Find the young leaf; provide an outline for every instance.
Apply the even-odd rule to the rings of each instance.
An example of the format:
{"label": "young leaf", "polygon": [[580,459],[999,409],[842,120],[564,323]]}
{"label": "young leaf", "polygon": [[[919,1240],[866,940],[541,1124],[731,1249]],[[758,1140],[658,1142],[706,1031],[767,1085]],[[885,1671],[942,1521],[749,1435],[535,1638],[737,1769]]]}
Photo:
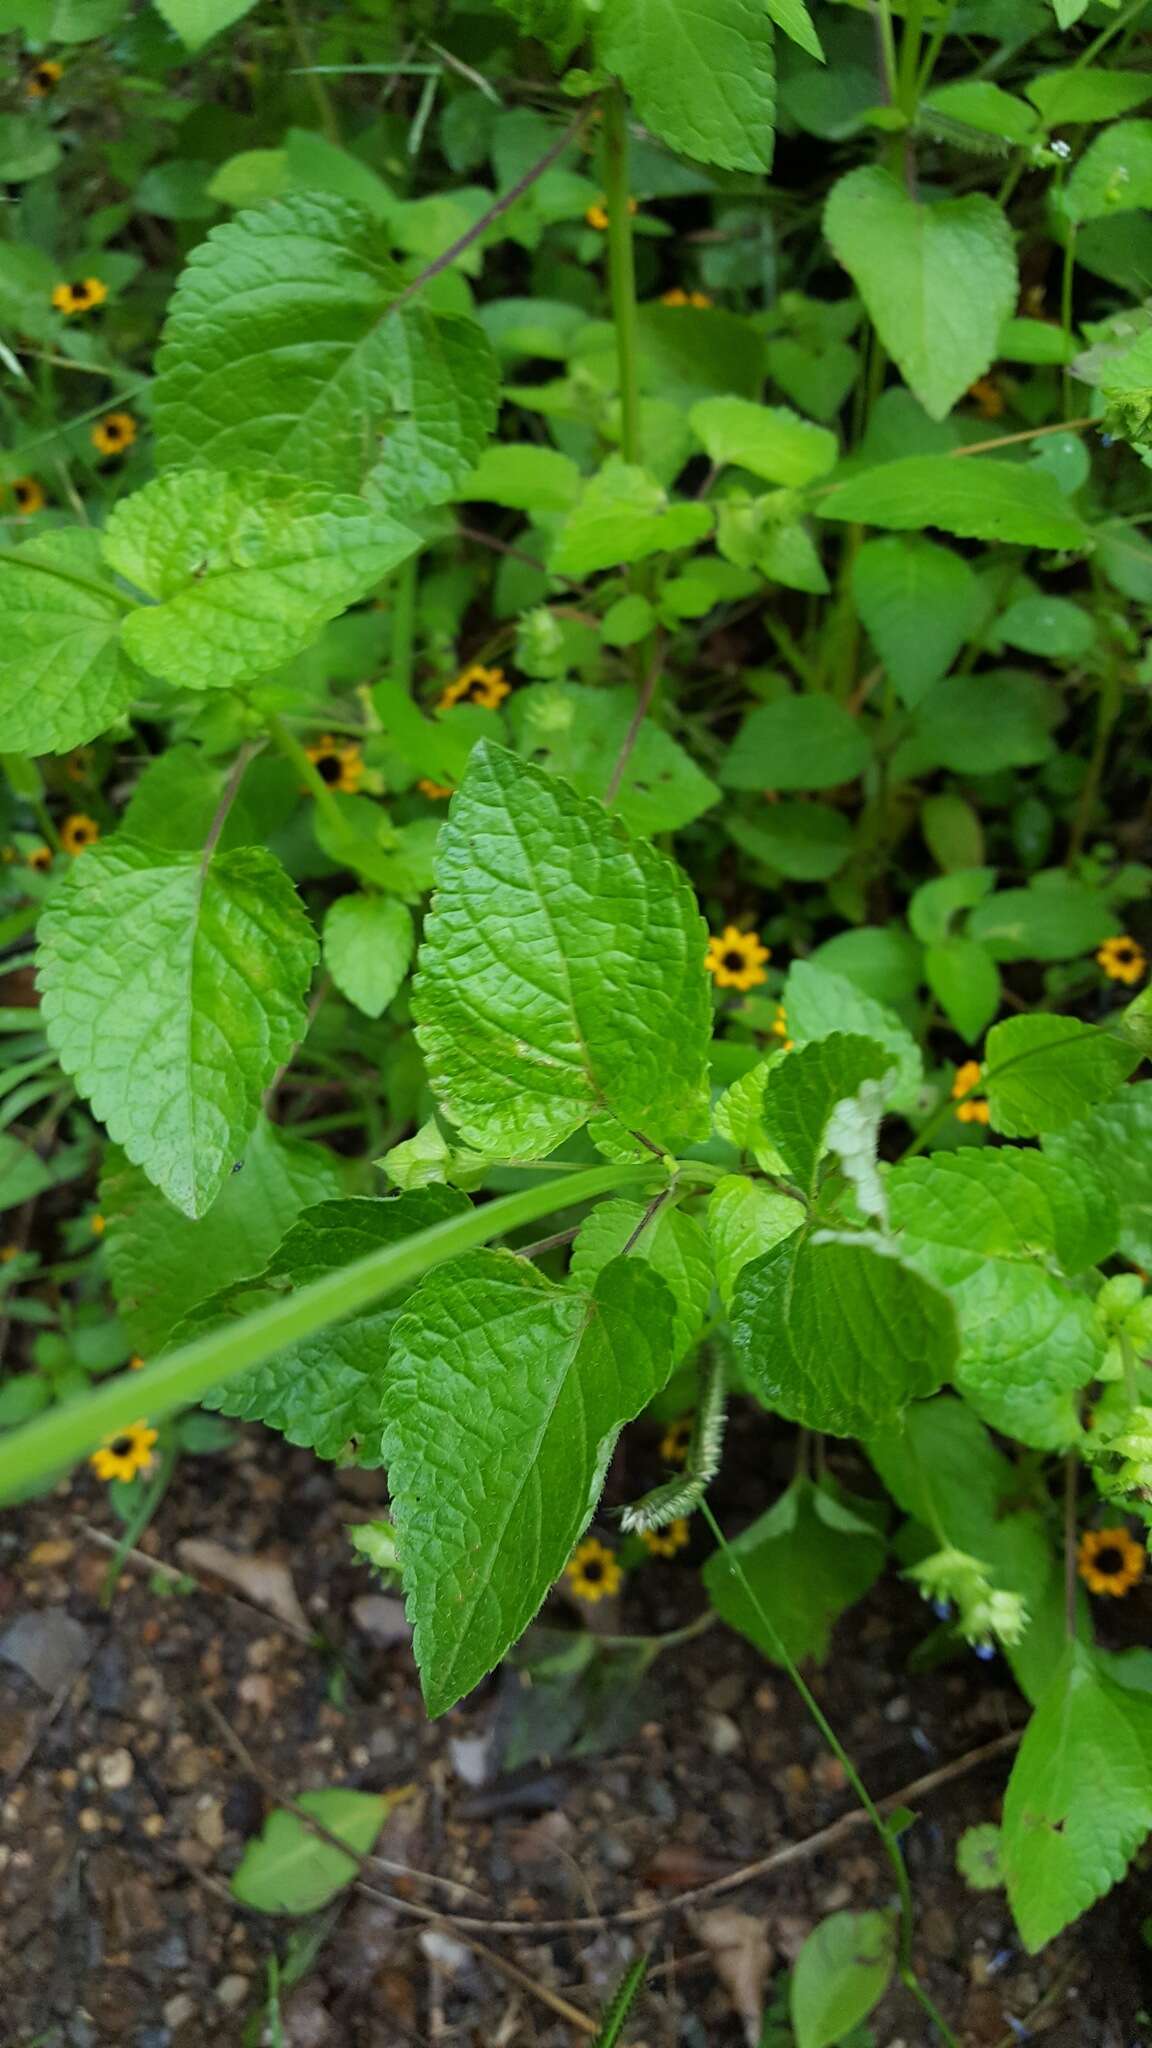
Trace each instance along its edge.
{"label": "young leaf", "polygon": [[600,1110],[610,1110],[628,1128],[656,1138],[705,1130],[705,1070],[710,1006],[703,961],[706,934],[686,881],[672,864],[644,842],[631,840],[597,803],[576,796],[566,785],[486,742],[480,744],[441,834],[434,905],[426,923],[413,1003],[431,1085],[466,1142],[492,1154],[540,1157]]}
{"label": "young leaf", "polygon": [[[658,1212],[637,1238],[628,1256],[646,1261],[665,1282],[675,1302],[673,1346],[677,1361],[688,1352],[703,1326],[712,1290],[713,1269],[708,1238],[697,1222],[678,1209],[668,1208]],[[646,1215],[645,1205],[622,1199],[598,1204],[583,1223],[573,1247],[569,1272],[570,1283],[590,1294],[598,1275],[610,1261],[622,1255]]]}
{"label": "young leaf", "polygon": [[665,1284],[644,1261],[615,1259],[598,1275],[592,1293],[558,1287],[511,1254],[480,1252],[442,1265],[423,1280],[394,1329],[384,1399],[384,1449],[415,1646],[429,1712],[442,1713],[481,1680],[530,1622],[592,1516],[620,1427],[646,1405],[667,1378],[672,1358],[673,1301]]}
{"label": "young leaf", "polygon": [[324,962],[338,989],[365,1014],[376,1019],[383,1014],[399,990],[413,954],[415,937],[411,913],[404,904],[391,897],[351,894],[337,899],[329,908],[323,927]]}
{"label": "young leaf", "polygon": [[577,578],[694,544],[712,530],[713,514],[707,505],[696,503],[673,503],[665,490],[642,469],[613,454],[586,484],[583,493],[564,523],[551,556],[551,567],[556,573]]}
{"label": "young leaf", "polygon": [[708,1201],[708,1225],[719,1291],[726,1307],[730,1305],[737,1278],[745,1265],[799,1229],[805,1218],[802,1204],[738,1173],[718,1181]]}
{"label": "young leaf", "polygon": [[1070,1018],[1040,1013],[1010,1018],[995,1026],[986,1040],[986,1086],[993,1128],[1010,1137],[1032,1136],[1060,1130],[1115,1093],[1141,1061],[1141,1051],[1104,1031]]}
{"label": "young leaf", "polygon": [[593,2048],[617,2048],[623,2039],[623,2029],[642,1987],[649,1963],[649,1955],[643,1954],[632,1963],[614,1994],[602,2019],[601,2028]]}
{"label": "young leaf", "polygon": [[314,1832],[295,1814],[278,1808],[269,1815],[259,1838],[249,1844],[230,1882],[234,1896],[244,1905],[266,1913],[307,1914],[319,1910],[356,1878],[360,1866],[355,1857],[370,1853],[396,1796],[337,1788],[302,1793],[296,1803],[357,1853],[349,1856]]}
{"label": "young leaf", "polygon": [[205,868],[197,855],[172,855],[119,835],[86,850],[41,916],[39,969],[43,1013],[51,1045],[112,1136],[176,1206],[192,1217],[204,1216],[255,1127],[263,1092],[305,1028],[304,999],[317,951],[311,927],[288,876],[269,852],[253,847],[218,856]]}
{"label": "young leaf", "polygon": [[791,2016],[797,2048],[828,2048],[841,2041],[866,2018],[887,1988],[896,1959],[896,1928],[893,1914],[884,1911],[844,1912],[834,1913],[819,1923],[806,1940],[794,1966],[791,1984]]}
{"label": "young leaf", "polygon": [[1004,1801],[1002,1859],[1011,1907],[1025,1947],[1034,1954],[1118,1882],[1152,1823],[1152,1701],[1112,1681],[1089,1648],[1077,1642],[1069,1644],[1062,1662],[1028,1727],[1010,1777]]}
{"label": "young leaf", "polygon": [[852,588],[857,610],[902,702],[913,707],[948,671],[976,622],[980,589],[973,571],[961,556],[917,535],[905,541],[893,537],[864,541],[852,564]]}
{"label": "young leaf", "polygon": [[[835,1150],[845,1159],[856,1159],[862,1121],[871,1168],[868,1180],[875,1183],[875,1143],[885,1093],[874,1085],[893,1072],[892,1056],[874,1040],[843,1033],[834,1033],[793,1053],[770,1072],[765,1089],[763,1115],[764,1128],[783,1158],[790,1174],[812,1200],[815,1196],[820,1162],[828,1151]],[[869,1198],[879,1194],[878,1183],[868,1190]],[[865,1204],[876,1213],[877,1202],[870,1198]]]}
{"label": "young leaf", "polygon": [[791,1420],[836,1435],[862,1435],[895,1421],[909,1401],[934,1393],[952,1373],[959,1348],[954,1313],[948,1297],[899,1260],[883,1240],[872,1237],[796,1233],[744,1267],[737,1282],[732,1305],[732,1334],[736,1353],[750,1385],[766,1403]]}
{"label": "young leaf", "polygon": [[96,534],[85,530],[63,530],[35,537],[0,565],[0,606],[4,619],[3,645],[0,649],[0,739],[5,750],[33,754],[64,752],[97,736],[123,714],[146,680],[123,653],[119,629],[126,610],[103,566]]}
{"label": "young leaf", "polygon": [[769,10],[754,0],[614,0],[597,20],[597,52],[600,62],[626,84],[642,122],[670,148],[701,162],[743,171],[768,171],[772,162],[775,89],[773,30]]}
{"label": "young leaf", "polygon": [[995,359],[1001,323],[1014,311],[1018,285],[1013,235],[1003,211],[983,193],[926,203],[916,200],[892,173],[878,166],[864,166],[847,173],[832,189],[824,212],[824,235],[858,288],[881,339],[929,416],[940,420]]}
{"label": "young leaf", "polygon": [[900,530],[934,527],[961,537],[1055,549],[1082,547],[1087,531],[1070,509],[1055,479],[1037,468],[981,457],[912,455],[866,470],[821,496],[815,508],[823,517]]}
{"label": "young leaf", "polygon": [[922,1082],[923,1068],[919,1048],[896,1014],[861,991],[850,979],[829,969],[801,960],[791,965],[783,996],[789,1032],[797,1047],[826,1039],[834,1033],[847,1032],[876,1042],[891,1054],[895,1075],[888,1099],[894,1108],[905,1109],[914,1100]]}
{"label": "young leaf", "polygon": [[[520,753],[569,782],[579,794],[590,797],[604,794],[636,712],[636,693],[629,689],[592,690],[581,684],[559,682],[534,685],[516,691],[508,714]],[[650,719],[643,720],[612,807],[632,832],[648,837],[680,830],[721,800],[721,792],[674,739]]]}
{"label": "young leaf", "polygon": [[826,474],[836,462],[838,451],[836,436],[823,427],[814,425],[786,407],[766,407],[734,396],[722,395],[700,399],[690,412],[690,424],[704,445],[711,462],[717,466],[735,464],[768,481],[797,490]]}
{"label": "young leaf", "polygon": [[326,623],[363,595],[421,545],[416,535],[358,500],[274,476],[226,475],[198,470],[157,479],[115,509],[104,532],[103,551],[111,566],[157,602],[130,611],[121,630],[124,647],[146,669],[185,689],[225,688],[268,673],[308,646]]}
{"label": "young leaf", "polygon": [[[811,1656],[821,1664],[827,1655],[833,1626],[841,1614],[865,1594],[878,1577],[884,1561],[885,1543],[873,1524],[854,1512],[846,1500],[798,1480],[734,1542],[712,1553],[702,1575],[709,1598],[724,1620],[773,1662],[780,1663],[780,1644],[795,1662]],[[766,1613],[772,1628],[767,1629],[757,1607]]]}

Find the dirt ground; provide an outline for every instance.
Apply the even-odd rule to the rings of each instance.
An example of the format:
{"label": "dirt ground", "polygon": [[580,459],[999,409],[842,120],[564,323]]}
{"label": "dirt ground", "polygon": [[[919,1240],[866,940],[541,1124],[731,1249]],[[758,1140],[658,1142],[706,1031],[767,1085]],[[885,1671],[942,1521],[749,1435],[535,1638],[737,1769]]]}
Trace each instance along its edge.
{"label": "dirt ground", "polygon": [[[510,1667],[438,1724],[425,1719],[401,1610],[354,1557],[343,1530],[384,1503],[380,1475],[335,1472],[251,1429],[215,1456],[187,1459],[108,1606],[101,1603],[114,1525],[99,1487],[88,1476],[7,1518],[0,1530],[0,2039],[6,2048],[229,2048],[278,2040],[265,2026],[270,1967],[280,1967],[284,2048],[571,2048],[641,1947],[651,1947],[652,1977],[625,2037],[631,2048],[782,2048],[788,2038],[754,2017],[815,1921],[835,1908],[887,1904],[891,1882],[872,1835],[853,1824],[775,1872],[686,1906],[680,1896],[820,1831],[850,1810],[841,1775],[781,1675],[720,1625],[637,1673],[638,1657],[621,1649],[576,1688]],[[920,1795],[906,1849],[918,1900],[917,1956],[936,2001],[968,2048],[1136,2048],[1151,2041],[1140,1978],[1152,1889],[1146,1868],[1038,1959],[1021,1953],[1000,1891],[972,1893],[954,1872],[955,1843],[964,1826],[996,1818],[1010,1755],[1002,1752]],[[887,1795],[1019,1729],[1025,1710],[1003,1665],[970,1658],[911,1676],[906,1661],[926,1632],[923,1606],[891,1580],[843,1624],[817,1690],[877,1795]],[[228,1877],[276,1798],[335,1783],[377,1791],[404,1787],[376,1854],[455,1885],[381,1873],[309,1922],[265,1918],[231,1899]],[[703,1597],[691,1565],[705,1541],[685,1559],[646,1569],[592,1616],[597,1629],[625,1636],[671,1630],[699,1614]],[[901,1991],[890,1995],[872,2021],[874,2048],[929,2048],[930,2028]],[[203,1542],[234,1553],[247,1590],[228,1589]],[[542,1617],[550,1632],[580,1625],[574,1607],[557,1594]],[[733,1530],[754,1510],[737,1496],[716,1505]],[[516,1927],[485,1934],[459,1925],[495,1917]],[[660,1909],[638,1926],[614,1918],[635,1907]],[[539,1923],[572,1918],[592,1924],[548,1933]]]}

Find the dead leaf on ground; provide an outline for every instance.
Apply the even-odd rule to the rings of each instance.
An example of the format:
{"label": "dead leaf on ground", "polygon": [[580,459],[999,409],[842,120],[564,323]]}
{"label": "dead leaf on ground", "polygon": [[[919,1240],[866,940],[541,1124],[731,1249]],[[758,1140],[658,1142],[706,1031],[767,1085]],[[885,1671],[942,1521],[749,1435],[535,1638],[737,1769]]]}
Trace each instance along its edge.
{"label": "dead leaf on ground", "polygon": [[691,1923],[700,1940],[710,1953],[716,1972],[742,2022],[749,2048],[757,2048],[761,2035],[766,1984],[773,1958],[763,1919],[730,1908],[692,1914]]}
{"label": "dead leaf on ground", "polygon": [[313,1633],[296,1593],[288,1567],[282,1561],[257,1555],[236,1552],[209,1538],[186,1538],[177,1545],[177,1553],[183,1565],[195,1574],[206,1573],[220,1579],[256,1606],[273,1613],[295,1633],[308,1637]]}

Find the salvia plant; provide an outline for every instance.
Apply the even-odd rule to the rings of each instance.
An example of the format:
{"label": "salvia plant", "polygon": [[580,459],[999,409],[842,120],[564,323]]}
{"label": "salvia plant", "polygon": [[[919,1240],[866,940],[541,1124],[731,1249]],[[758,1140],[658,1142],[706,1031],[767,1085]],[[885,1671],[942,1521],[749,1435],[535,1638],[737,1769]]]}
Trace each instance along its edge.
{"label": "salvia plant", "polygon": [[[4,1249],[7,1327],[33,1348],[1,1389],[0,1487],[17,1500],[88,1456],[125,1497],[200,1407],[262,1423],[324,1459],[387,1469],[392,1521],[357,1533],[362,1551],[401,1572],[429,1712],[444,1713],[511,1651],[564,1571],[617,1580],[629,1545],[675,1550],[722,1469],[725,1423],[797,1438],[795,1480],[702,1569],[707,1602],[775,1662],[796,1673],[894,1557],[958,1654],[1002,1654],[1031,1708],[991,1854],[1025,1946],[1039,1949],[1119,1880],[1152,1826],[1152,1655],[1106,1646],[1108,1600],[1140,1579],[1152,1494],[1152,1084],[1138,1076],[1152,1039],[1140,930],[1148,928],[1148,466],[1152,435],[1152,6],[1103,0],[417,0],[280,26],[241,0],[2,0],[15,110],[1,115],[5,538],[0,554],[0,737],[6,773],[0,931],[15,976],[34,963],[40,1006],[4,1009],[0,1200],[20,1220],[52,1189],[81,1185],[57,1290],[73,1288],[73,1345],[52,1324],[33,1232]],[[875,1808],[901,1907],[832,1918],[794,1975],[793,2022],[806,2048],[842,2038],[899,1972],[952,2039],[915,1977],[900,1834]],[[671,1429],[657,1485],[588,1535],[622,1429]],[[826,1439],[855,1439],[877,1484],[855,1495],[830,1475]],[[638,1973],[604,2023],[621,2040]]]}

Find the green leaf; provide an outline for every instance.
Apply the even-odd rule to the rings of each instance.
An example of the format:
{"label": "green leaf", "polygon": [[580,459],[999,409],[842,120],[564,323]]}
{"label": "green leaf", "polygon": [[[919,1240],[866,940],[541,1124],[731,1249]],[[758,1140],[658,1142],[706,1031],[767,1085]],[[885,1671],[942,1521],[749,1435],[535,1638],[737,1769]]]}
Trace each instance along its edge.
{"label": "green leaf", "polygon": [[1071,1183],[1080,1184],[1094,1177],[1101,1179],[1110,1193],[1120,1220],[1116,1246],[1130,1262],[1145,1268],[1152,1268],[1152,1083],[1138,1083],[1126,1088],[1082,1118],[1044,1137],[1044,1156],[1050,1159]]}
{"label": "green leaf", "polygon": [[1056,961],[1076,958],[1098,947],[1104,939],[1117,934],[1119,926],[1101,893],[1069,877],[1062,869],[1034,875],[1026,888],[1000,891],[986,897],[973,911],[968,924],[969,935],[980,942],[995,959]]}
{"label": "green leaf", "polygon": [[996,632],[1012,647],[1050,659],[1077,660],[1086,653],[1095,640],[1095,626],[1091,613],[1073,601],[1045,593],[1038,592],[1017,599],[996,620]]}
{"label": "green leaf", "polygon": [[924,972],[929,988],[955,1030],[969,1045],[977,1042],[996,1016],[1002,997],[1001,978],[996,964],[984,947],[974,939],[963,936],[952,936],[925,949]]}
{"label": "green leaf", "polygon": [[856,779],[871,758],[868,737],[859,720],[828,695],[788,695],[753,710],[744,721],[728,753],[721,772],[723,783],[730,788],[786,790],[831,788]]}
{"label": "green leaf", "polygon": [[918,536],[907,540],[887,538],[864,541],[852,566],[852,590],[857,610],[902,702],[913,707],[947,672],[975,626],[979,604],[979,586],[972,570],[960,555]]}
{"label": "green leaf", "polygon": [[767,407],[733,396],[713,396],[698,401],[689,414],[690,424],[716,466],[735,464],[768,481],[797,490],[825,475],[836,463],[838,452],[836,436],[825,428],[813,424],[786,407]]}
{"label": "green leaf", "polygon": [[1023,146],[1038,139],[1039,124],[1035,112],[1022,100],[988,80],[969,78],[934,87],[928,99],[921,103],[920,116],[931,127],[933,115],[943,116],[946,123],[960,122],[963,126]]}
{"label": "green leaf", "polygon": [[865,1594],[878,1577],[884,1561],[885,1543],[872,1524],[850,1510],[842,1499],[800,1479],[731,1544],[712,1553],[701,1576],[711,1602],[727,1624],[746,1638],[771,1662],[781,1663],[780,1644],[796,1663],[809,1656],[822,1664],[828,1653],[833,1625],[842,1613]]}
{"label": "green leaf", "polygon": [[335,197],[312,193],[293,195],[241,215],[213,232],[196,248],[176,287],[157,364],[155,419],[159,467],[277,470],[343,491],[357,491],[367,478],[373,496],[399,512],[446,500],[475,464],[495,421],[496,362],[482,328],[456,316],[433,315],[420,304],[389,310],[403,283],[378,222],[366,209]]}
{"label": "green leaf", "polygon": [[803,1945],[792,1971],[790,2002],[796,2048],[828,2048],[841,2041],[865,2018],[886,1991],[896,1960],[896,1930],[893,1914],[884,1911],[844,1912],[834,1913],[818,1924]]}
{"label": "green leaf", "polygon": [[7,184],[14,184],[40,177],[53,170],[60,160],[60,146],[55,136],[39,122],[18,114],[0,114],[0,180]]}
{"label": "green leaf", "polygon": [[931,1534],[934,1545],[943,1542],[970,1549],[980,1557],[996,1534],[1002,1503],[1011,1497],[1015,1474],[1012,1464],[998,1451],[987,1428],[964,1402],[948,1394],[914,1405],[905,1412],[900,1429],[871,1437],[864,1447],[884,1485],[904,1512]]}
{"label": "green leaf", "polygon": [[980,457],[924,455],[906,457],[863,472],[821,496],[816,507],[822,517],[900,530],[934,527],[961,537],[1055,549],[1082,547],[1087,532],[1067,504],[1054,478],[1036,468]]}
{"label": "green leaf", "polygon": [[1027,1137],[1060,1130],[1115,1093],[1140,1062],[1140,1051],[1108,1033],[1070,1018],[1040,1013],[1009,1018],[992,1028],[986,1043],[986,1086],[993,1128],[1010,1137]]}
{"label": "green leaf", "polygon": [[104,1248],[119,1314],[133,1344],[147,1357],[158,1351],[182,1318],[211,1294],[248,1275],[260,1271],[304,1208],[340,1192],[339,1162],[325,1149],[298,1139],[261,1119],[208,1214],[196,1222],[174,1209],[140,1169],[115,1152],[106,1162],[99,1201],[107,1224]]}
{"label": "green leaf", "polygon": [[[636,715],[637,697],[631,689],[593,689],[576,683],[542,683],[515,692],[508,715],[520,751],[537,765],[571,783],[580,796],[603,797]],[[721,800],[721,792],[674,739],[648,718],[640,726],[612,807],[629,829],[646,837],[680,830]]]}
{"label": "green leaf", "polygon": [[179,37],[189,51],[197,52],[215,36],[245,17],[251,10],[256,0],[156,0],[157,9],[169,26]]}
{"label": "green leaf", "polygon": [[914,1039],[894,1013],[862,992],[848,977],[800,959],[792,963],[783,994],[789,1033],[797,1047],[846,1031],[877,1042],[891,1055],[897,1076],[889,1097],[893,1108],[905,1109],[914,1101],[923,1080],[922,1057]]}
{"label": "green leaf", "polygon": [[[828,1151],[836,1151],[855,1183],[864,1206],[874,1213],[884,1207],[875,1172],[876,1137],[885,1091],[876,1085],[893,1073],[892,1054],[872,1039],[835,1032],[798,1050],[770,1071],[765,1089],[763,1120],[768,1137],[780,1153],[790,1173],[811,1200],[815,1198],[821,1162]],[[854,1165],[863,1146],[865,1172]]]}
{"label": "green leaf", "polygon": [[550,566],[558,574],[577,578],[693,544],[710,532],[714,516],[708,506],[697,503],[672,503],[666,491],[640,468],[612,455],[585,486],[582,496],[566,520],[551,555]]}
{"label": "green leaf", "polygon": [[1067,1274],[1085,1271],[1107,1259],[1116,1248],[1120,1226],[1115,1204],[1100,1177],[1062,1173],[1047,1155],[1009,1145],[993,1150],[946,1152],[907,1161],[894,1168],[887,1182],[894,1228],[901,1231],[906,1250],[921,1243],[950,1248],[957,1256],[938,1272],[945,1285],[958,1284],[992,1258],[1031,1261],[1053,1258]]}
{"label": "green leaf", "polygon": [[125,609],[103,567],[96,535],[85,530],[51,532],[34,538],[0,565],[0,605],[4,618],[4,639],[0,657],[0,728],[5,749],[32,754],[64,752],[99,735],[124,713],[146,680],[123,654],[118,636]]}
{"label": "green leaf", "polygon": [[773,20],[793,42],[819,60],[823,60],[824,54],[819,38],[804,0],[768,0],[768,10]]}
{"label": "green leaf", "polygon": [[1152,206],[1152,120],[1117,121],[1095,136],[1070,173],[1063,190],[1063,207],[1073,221],[1079,223]]}
{"label": "green leaf", "polygon": [[949,1299],[897,1258],[886,1241],[870,1235],[844,1236],[822,1231],[809,1237],[800,1232],[744,1267],[737,1282],[732,1308],[732,1341],[749,1384],[767,1404],[791,1420],[837,1435],[862,1435],[894,1422],[908,1402],[934,1392],[952,1373],[958,1350],[955,1319]]}
{"label": "green leaf", "polygon": [[582,480],[575,462],[555,449],[525,444],[491,446],[485,450],[475,468],[461,482],[456,493],[461,500],[485,502],[534,514],[568,512],[580,493]]}
{"label": "green leaf", "polygon": [[199,470],[158,478],[114,509],[104,533],[103,552],[112,567],[156,602],[130,612],[121,630],[124,647],[146,669],[185,689],[228,688],[268,673],[307,647],[328,623],[419,547],[418,536],[357,500],[273,476],[230,476]]}
{"label": "green leaf", "polygon": [[785,878],[804,881],[825,881],[842,869],[851,855],[853,844],[852,823],[840,812],[827,803],[786,800],[765,806],[755,818],[728,816],[723,820],[729,836],[742,851]]}
{"label": "green leaf", "polygon": [[1072,1643],[1027,1729],[1003,1801],[1002,1857],[1010,1904],[1025,1947],[1034,1954],[1119,1881],[1152,1823],[1152,1701],[1111,1681],[1085,1645]]}
{"label": "green leaf", "polygon": [[1024,88],[1027,96],[1040,111],[1047,127],[1104,121],[1125,114],[1152,97],[1152,78],[1146,71],[1110,71],[1074,66],[1040,74]]}
{"label": "green leaf", "polygon": [[376,1019],[383,1014],[399,990],[412,959],[415,937],[411,914],[404,904],[390,897],[350,894],[336,900],[327,911],[323,932],[324,962],[338,989],[365,1014]]}
{"label": "green leaf", "polygon": [[304,999],[317,951],[311,927],[289,879],[271,853],[252,847],[215,857],[205,870],[197,855],[174,856],[119,835],[89,848],[54,894],[40,921],[42,1014],[60,1061],[129,1158],[189,1217],[204,1216],[256,1126],[263,1092],[305,1028]]}
{"label": "green leaf", "polygon": [[996,869],[977,865],[967,868],[956,869],[921,884],[911,898],[908,909],[908,922],[914,935],[926,945],[939,944],[952,937],[954,920],[961,912],[971,909],[988,894],[996,879]]}
{"label": "green leaf", "polygon": [[1013,235],[1003,211],[983,193],[921,204],[892,173],[876,165],[850,171],[832,189],[824,211],[824,236],[858,288],[879,335],[914,394],[932,418],[942,419],[995,359],[1001,323],[1015,310],[1018,282]]}
{"label": "green leaf", "polygon": [[301,1794],[295,1803],[348,1845],[355,1855],[348,1855],[310,1830],[296,1814],[278,1808],[267,1817],[260,1837],[248,1844],[231,1880],[232,1894],[244,1905],[264,1913],[308,1914],[325,1906],[357,1877],[360,1866],[355,1857],[370,1854],[396,1795],[362,1792],[345,1788],[330,1788]]}
{"label": "green leaf", "polygon": [[949,677],[933,687],[916,708],[909,739],[896,756],[900,774],[916,775],[933,766],[947,767],[960,774],[993,774],[1006,767],[1034,765],[1047,759],[1053,751],[1051,728],[1056,711],[1048,685],[1035,676],[1008,669],[973,676]]}
{"label": "green leaf", "polygon": [[772,162],[775,91],[773,32],[769,11],[754,0],[614,0],[597,21],[597,52],[600,62],[625,83],[641,121],[670,148],[696,160],[735,170],[768,171]]}
{"label": "green leaf", "polygon": [[967,1826],[958,1840],[956,1852],[956,1868],[970,1889],[978,1892],[999,1889],[1005,1883],[1001,1860],[1001,1829],[992,1823]]}
{"label": "green leaf", "polygon": [[610,1110],[625,1126],[657,1139],[703,1131],[710,1000],[703,962],[707,934],[680,870],[643,841],[632,841],[598,804],[502,750],[481,742],[442,831],[437,862],[437,894],[425,928],[413,1004],[430,1082],[465,1141],[488,1153],[539,1157],[599,1111]]}
{"label": "green leaf", "polygon": [[616,1259],[598,1275],[592,1294],[556,1286],[512,1254],[481,1252],[442,1265],[423,1280],[394,1329],[385,1392],[385,1455],[415,1649],[430,1713],[440,1714],[477,1684],[525,1629],[591,1519],[620,1428],[658,1392],[671,1367],[672,1299],[663,1281],[644,1261]]}
{"label": "green leaf", "polygon": [[726,1307],[730,1305],[739,1273],[752,1260],[798,1230],[805,1218],[801,1203],[741,1174],[732,1174],[718,1182],[708,1201],[708,1227],[718,1287]]}
{"label": "green leaf", "polygon": [[664,1208],[632,1241],[647,1212],[644,1205],[623,1199],[599,1203],[582,1225],[572,1250],[569,1282],[586,1293],[592,1293],[597,1276],[612,1260],[622,1256],[631,1243],[628,1257],[648,1263],[668,1287],[675,1304],[673,1331],[673,1356],[677,1362],[690,1350],[704,1325],[713,1285],[713,1266],[708,1236],[695,1220],[678,1209]]}

